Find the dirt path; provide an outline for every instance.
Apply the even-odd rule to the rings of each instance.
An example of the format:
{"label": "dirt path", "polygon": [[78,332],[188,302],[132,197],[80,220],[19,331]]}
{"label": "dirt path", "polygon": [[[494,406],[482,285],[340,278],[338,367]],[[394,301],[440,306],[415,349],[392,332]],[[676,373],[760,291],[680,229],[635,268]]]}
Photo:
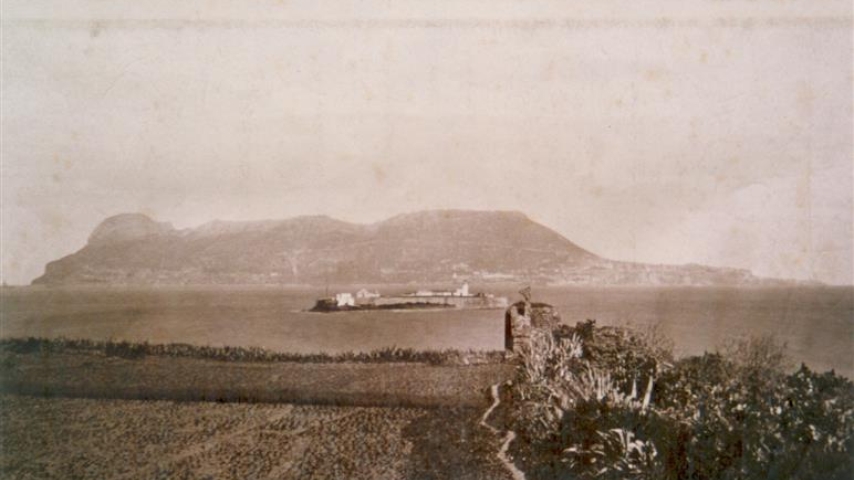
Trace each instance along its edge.
{"label": "dirt path", "polygon": [[[508,471],[514,480],[526,480],[525,474],[517,468],[507,455],[510,443],[515,439],[516,435],[512,430],[508,430],[503,439],[501,447],[496,455],[499,460]],[[490,393],[494,403],[486,410],[481,418],[480,425],[486,428],[498,436],[500,433],[496,428],[488,424],[487,420],[494,410],[500,405],[499,384],[495,384],[490,387]]]}

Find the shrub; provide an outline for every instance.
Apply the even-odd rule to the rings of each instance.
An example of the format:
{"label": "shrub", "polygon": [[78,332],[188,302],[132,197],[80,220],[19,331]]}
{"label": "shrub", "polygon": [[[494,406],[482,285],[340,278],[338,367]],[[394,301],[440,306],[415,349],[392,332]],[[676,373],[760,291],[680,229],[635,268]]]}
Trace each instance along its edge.
{"label": "shrub", "polygon": [[722,353],[709,353],[673,362],[668,345],[652,336],[623,329],[599,328],[590,320],[573,328],[562,327],[552,332],[537,332],[532,338],[532,351],[522,362],[512,393],[512,428],[516,429],[520,440],[515,451],[533,478],[578,478],[739,479],[772,478],[815,479],[852,478],[852,453],[854,449],[854,383],[831,372],[818,375],[804,366],[787,376],[785,349],[771,337],[732,341]]}
{"label": "shrub", "polygon": [[658,471],[656,447],[646,439],[640,426],[648,422],[648,408],[655,376],[664,353],[652,348],[638,336],[624,329],[597,328],[594,321],[587,321],[572,327],[562,326],[555,330],[538,329],[533,332],[531,351],[523,357],[516,383],[513,387],[513,428],[518,432],[521,445],[529,449],[519,455],[529,458],[527,468],[536,470],[534,477],[560,477],[568,475],[578,477],[644,478]]}
{"label": "shrub", "polygon": [[460,365],[494,363],[503,362],[503,351],[486,351],[432,350],[420,351],[409,348],[390,347],[367,352],[347,352],[332,354],[322,352],[304,354],[272,351],[257,347],[206,346],[183,344],[153,344],[111,340],[103,341],[57,338],[51,339],[30,337],[25,339],[15,338],[0,340],[0,353],[49,355],[63,353],[92,353],[128,359],[139,359],[149,356],[157,356],[206,359],[225,361],[269,362],[335,363],[348,362],[371,363],[407,362],[416,363],[426,363],[434,365]]}
{"label": "shrub", "polygon": [[142,358],[149,354],[150,349],[148,343],[138,344],[127,342],[128,341],[117,342],[109,341],[104,346],[104,352],[107,357],[118,357],[128,359],[137,359]]}

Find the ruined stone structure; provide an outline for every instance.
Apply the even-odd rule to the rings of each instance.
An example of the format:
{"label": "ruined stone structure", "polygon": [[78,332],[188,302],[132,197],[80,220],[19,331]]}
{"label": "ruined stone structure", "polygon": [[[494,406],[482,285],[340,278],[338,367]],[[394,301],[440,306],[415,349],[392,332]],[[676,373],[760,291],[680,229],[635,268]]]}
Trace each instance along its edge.
{"label": "ruined stone structure", "polygon": [[508,352],[521,353],[529,349],[531,345],[531,303],[522,301],[512,305],[506,310],[505,317],[505,348]]}
{"label": "ruined stone structure", "polygon": [[560,323],[560,317],[557,311],[553,306],[543,303],[531,303],[530,298],[530,290],[526,289],[521,292],[526,299],[515,303],[506,310],[505,317],[505,349],[509,352],[520,354],[531,349],[531,336],[534,329],[552,329]]}

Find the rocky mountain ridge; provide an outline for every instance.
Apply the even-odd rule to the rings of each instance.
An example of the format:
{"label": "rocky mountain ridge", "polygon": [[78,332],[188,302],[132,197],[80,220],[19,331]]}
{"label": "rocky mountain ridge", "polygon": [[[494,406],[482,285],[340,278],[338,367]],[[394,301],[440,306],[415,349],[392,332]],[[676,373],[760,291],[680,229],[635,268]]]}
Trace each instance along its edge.
{"label": "rocky mountain ridge", "polygon": [[365,225],[346,222],[326,216],[306,216],[280,220],[241,222],[213,221],[192,229],[178,229],[140,214],[123,214],[107,218],[93,231],[86,246],[78,252],[47,264],[45,274],[32,283],[36,284],[298,284],[452,282],[464,280],[482,282],[498,281],[561,284],[599,284],[736,285],[769,283],[746,270],[693,266],[652,265],[606,260],[582,248],[561,235],[518,212],[492,211],[438,210],[399,215],[377,223]]}

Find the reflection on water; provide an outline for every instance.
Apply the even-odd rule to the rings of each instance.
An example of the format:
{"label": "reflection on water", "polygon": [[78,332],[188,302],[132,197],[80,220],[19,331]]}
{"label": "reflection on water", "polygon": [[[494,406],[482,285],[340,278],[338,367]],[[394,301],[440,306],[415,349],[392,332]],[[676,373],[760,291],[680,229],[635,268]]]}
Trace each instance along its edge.
{"label": "reflection on water", "polygon": [[[273,350],[299,352],[369,350],[395,345],[420,349],[503,349],[503,310],[368,312],[317,314],[303,312],[323,293],[322,289],[255,287],[213,287],[209,288],[3,289],[0,334],[4,337],[32,336],[130,340],[163,343],[175,342],[217,345],[262,346]],[[605,325],[660,323],[664,331],[675,340],[679,354],[697,354],[721,345],[731,336],[774,334],[788,345],[792,359],[822,370],[833,368],[850,377],[854,376],[854,289],[849,287],[729,288],[624,288],[534,287],[534,300],[547,302],[557,306],[566,324],[592,318]],[[515,288],[477,288],[516,299]],[[401,290],[389,289],[384,294]]]}

